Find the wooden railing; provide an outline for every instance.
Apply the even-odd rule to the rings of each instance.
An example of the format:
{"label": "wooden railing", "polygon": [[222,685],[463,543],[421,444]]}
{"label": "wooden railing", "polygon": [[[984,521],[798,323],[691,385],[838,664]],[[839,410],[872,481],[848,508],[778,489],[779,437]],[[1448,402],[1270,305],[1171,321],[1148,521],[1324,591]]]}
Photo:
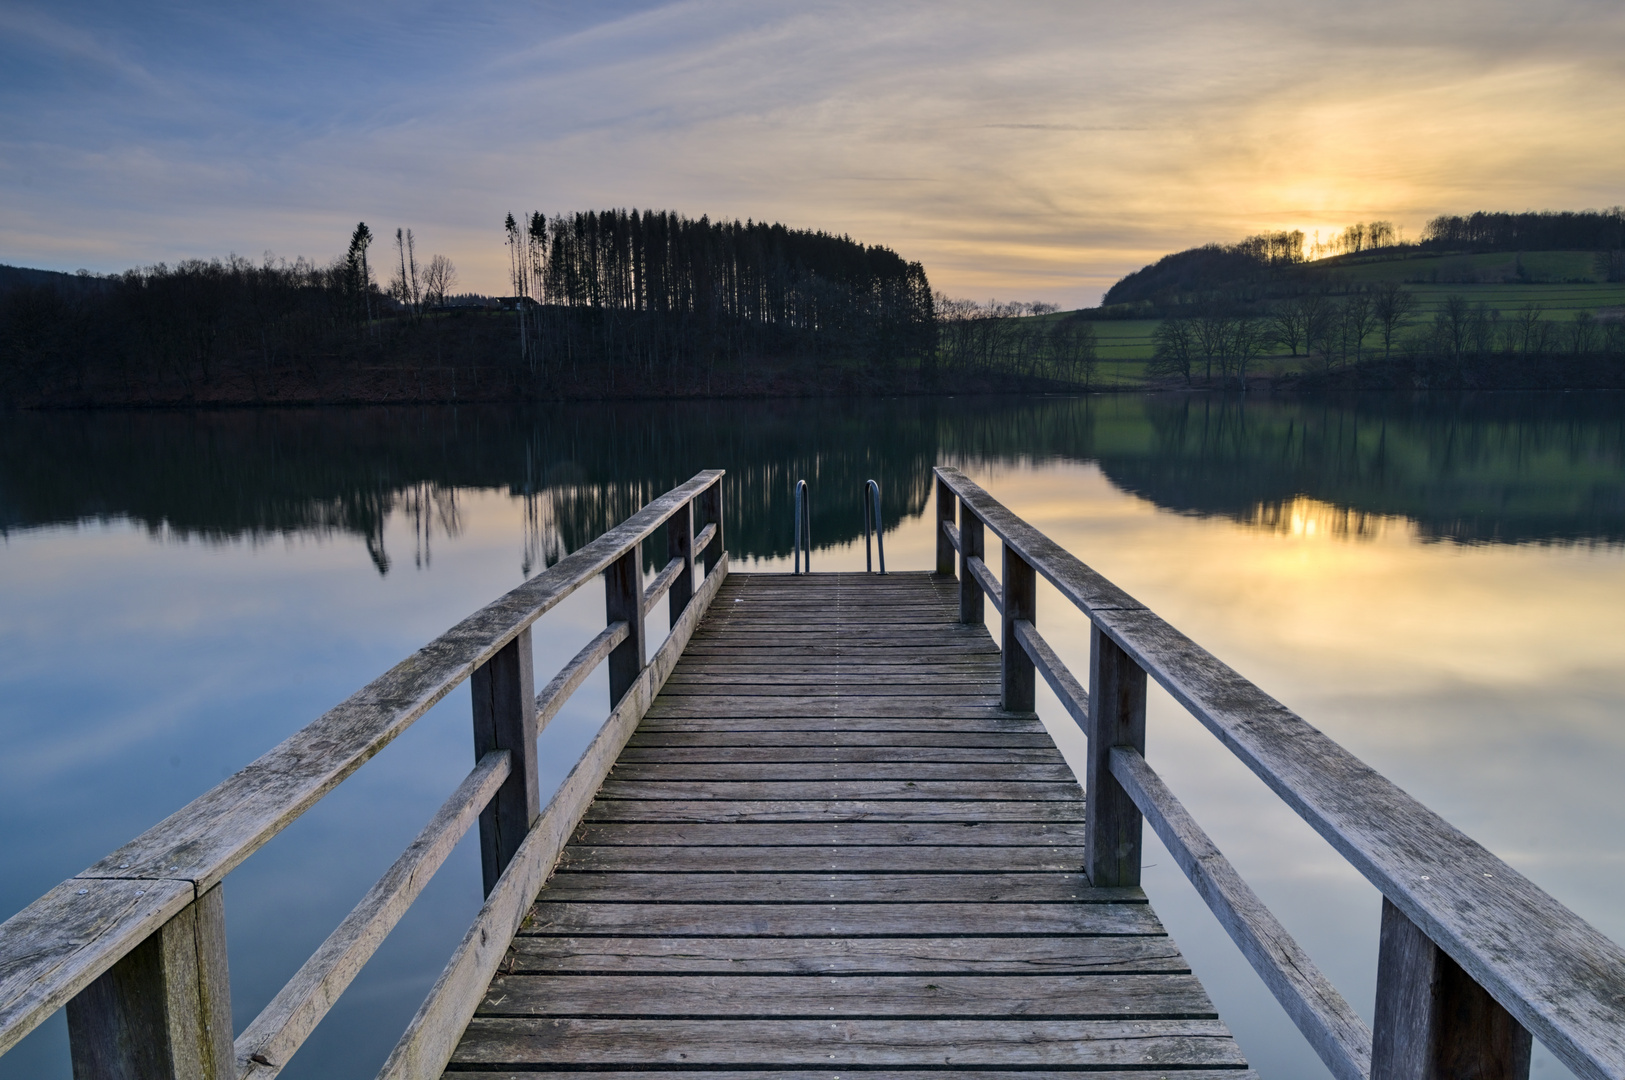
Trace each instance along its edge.
{"label": "wooden railing", "polygon": [[[1240,949],[1338,1080],[1418,1080],[1451,1077],[1503,1080],[1528,1076],[1532,1034],[1580,1078],[1625,1078],[1625,951],[1492,854],[1029,525],[954,468],[937,468],[937,574],[959,576],[961,621],[982,622],[984,594],[1001,615],[1004,708],[1031,712],[1038,672],[1087,736],[1085,868],[1095,886],[1136,886],[1140,880],[1142,820],[1148,821]],[[1145,760],[1145,704],[1149,675],[1383,893],[1373,1033],[1256,896]],[[1091,620],[1089,693],[1065,667],[1036,629],[1035,577],[1045,579]],[[1003,541],[1003,574],[997,579],[984,563],[984,528]]]}
{"label": "wooden railing", "polygon": [[[662,685],[727,573],[720,471],[707,471],[652,502],[617,527],[466,619],[226,781],[0,925],[0,1054],[65,1005],[75,1075],[210,1080],[275,1077],[342,993],[477,818],[486,902],[379,1075],[393,1079],[439,1077],[523,916],[626,740]],[[471,683],[476,766],[407,849],[241,1035],[232,1040],[222,884],[227,874],[346,778],[467,678]],[[611,714],[544,809],[539,800],[536,735],[596,666],[608,660]],[[537,619],[600,573],[606,581],[607,626],[536,695],[530,629]],[[671,632],[652,660],[648,659],[643,618],[664,596],[669,598]],[[670,562],[643,588],[640,545],[664,526]]]}

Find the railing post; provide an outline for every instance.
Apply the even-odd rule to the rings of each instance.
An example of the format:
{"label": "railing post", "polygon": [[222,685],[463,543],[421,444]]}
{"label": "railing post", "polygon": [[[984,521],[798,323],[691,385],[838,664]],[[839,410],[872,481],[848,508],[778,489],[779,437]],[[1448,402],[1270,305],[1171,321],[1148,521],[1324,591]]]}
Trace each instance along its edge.
{"label": "railing post", "polygon": [[982,558],[984,547],[984,532],[982,522],[964,502],[960,499],[959,526],[961,548],[959,564],[960,589],[959,594],[960,622],[966,624],[980,624],[984,622],[984,605],[983,594],[977,578],[971,571],[968,560],[973,556]]}
{"label": "railing post", "polygon": [[1382,908],[1372,1053],[1371,1080],[1528,1080],[1533,1042],[1528,1031],[1385,897]]}
{"label": "railing post", "polygon": [[537,771],[537,732],[531,631],[528,627],[471,674],[475,761],[498,749],[510,752],[510,774],[479,817],[484,894],[488,896],[541,812]]}
{"label": "railing post", "polygon": [[643,589],[639,545],[634,545],[604,571],[607,622],[625,621],[629,629],[627,638],[610,653],[607,659],[610,705],[613,710],[638,678],[646,662],[646,644],[643,611]]}
{"label": "railing post", "polygon": [[695,577],[694,538],[694,520],[693,505],[691,501],[685,503],[666,523],[668,559],[680,558],[684,559],[684,567],[671,584],[669,591],[669,621],[673,626],[687,606],[693,593]]}
{"label": "railing post", "polygon": [[233,1045],[222,886],[216,885],[170,920],[67,1003],[66,1009],[74,1077],[126,1080],[235,1080],[236,1066]]}
{"label": "railing post", "polygon": [[1014,626],[1018,620],[1036,624],[1036,577],[1033,567],[1007,544],[1003,545],[1001,646],[1002,662],[1002,706],[1005,711],[1026,713],[1035,711],[1035,665],[1017,638]]}
{"label": "railing post", "polygon": [[716,531],[712,541],[703,554],[703,566],[708,576],[717,563],[724,548],[723,527],[723,479],[719,478],[699,496],[700,506],[707,523],[716,525]]}
{"label": "railing post", "polygon": [[956,498],[951,487],[939,476],[935,478],[936,496],[936,563],[935,574],[941,577],[952,577],[955,572],[955,560],[956,552],[943,527],[944,523],[954,523]]}
{"label": "railing post", "polygon": [[1140,883],[1142,830],[1143,820],[1137,807],[1110,771],[1110,750],[1115,746],[1129,746],[1143,755],[1145,747],[1146,672],[1114,641],[1093,624],[1091,630],[1088,742],[1084,783],[1086,793],[1085,870],[1094,886],[1134,886]]}

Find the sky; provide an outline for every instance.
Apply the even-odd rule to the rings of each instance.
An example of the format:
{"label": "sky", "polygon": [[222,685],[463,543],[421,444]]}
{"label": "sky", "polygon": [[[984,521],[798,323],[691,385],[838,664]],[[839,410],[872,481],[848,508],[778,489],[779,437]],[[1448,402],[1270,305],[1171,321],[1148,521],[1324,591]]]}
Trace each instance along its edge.
{"label": "sky", "polygon": [[1431,216],[1476,210],[1585,209],[1625,204],[1625,5],[1615,0],[1430,0],[1297,0],[1022,3],[903,2],[423,3],[143,4],[7,0],[0,4],[0,263],[95,272],[229,254],[334,259],[359,219],[381,236],[412,227],[420,252],[450,255],[465,291],[507,293],[503,215],[631,206],[783,223],[849,235],[923,262],[934,286],[956,297],[1089,305],[1117,278],[1173,250],[1284,227],[1328,234],[1358,220],[1389,219],[1414,238]]}

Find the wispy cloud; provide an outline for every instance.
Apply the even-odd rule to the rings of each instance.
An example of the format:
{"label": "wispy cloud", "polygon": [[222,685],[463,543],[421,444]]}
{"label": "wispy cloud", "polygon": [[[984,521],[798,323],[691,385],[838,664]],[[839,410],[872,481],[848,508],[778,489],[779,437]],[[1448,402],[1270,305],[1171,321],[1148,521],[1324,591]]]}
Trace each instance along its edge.
{"label": "wispy cloud", "polygon": [[1113,278],[1170,249],[1274,227],[1330,228],[1376,215],[1417,227],[1440,211],[1610,204],[1624,201],[1625,143],[1605,136],[1625,123],[1625,8],[1584,0],[1538,5],[1450,1],[1421,8],[1384,0],[1322,5],[1171,0],[1128,8],[1119,4],[776,4],[689,0],[615,8],[570,6],[376,9],[355,4],[241,16],[215,7],[76,13],[12,6],[0,74],[0,260],[111,269],[137,262],[238,250],[332,255],[355,220],[412,225],[430,248],[453,255],[470,286],[499,291],[504,261],[496,226],[505,210],[642,205],[832,229],[923,259],[935,283],[951,292],[1092,302]]}

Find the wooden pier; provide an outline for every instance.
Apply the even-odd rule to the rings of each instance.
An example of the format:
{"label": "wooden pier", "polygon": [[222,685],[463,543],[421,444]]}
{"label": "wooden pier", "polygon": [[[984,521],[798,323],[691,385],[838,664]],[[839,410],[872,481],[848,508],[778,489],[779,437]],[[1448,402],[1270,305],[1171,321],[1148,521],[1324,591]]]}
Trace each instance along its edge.
{"label": "wooden pier", "polygon": [[1245,1065],[1239,1050],[1138,888],[1092,888],[1082,872],[1084,793],[1036,716],[1001,710],[999,653],[985,627],[959,623],[957,584],[917,574],[731,575],[586,814],[451,1058],[450,1067],[523,1071],[544,1068],[779,1070],[1038,1068],[1044,1070],[1176,1068],[1192,1079]]}
{"label": "wooden pier", "polygon": [[[0,1053],[65,1008],[76,1079],[266,1080],[279,1074],[476,820],[487,900],[378,1075],[381,1080],[566,1072],[601,1080],[833,1080],[858,1071],[916,1080],[938,1075],[1210,1079],[1251,1076],[1241,1052],[1139,890],[1143,825],[1149,824],[1336,1080],[1526,1080],[1536,1038],[1585,1080],[1625,1080],[1625,950],[953,470],[935,472],[936,561],[929,573],[729,575],[721,471],[705,471],[457,625],[226,781],[0,924]],[[422,832],[257,1017],[233,1036],[224,917],[226,876],[464,681],[471,686],[474,767]],[[1383,893],[1374,1025],[1367,1025],[1242,879],[1145,759],[1146,694],[1154,680]],[[544,803],[537,779],[537,734],[600,664],[609,672],[609,715],[568,776]],[[602,580],[607,625],[537,693],[531,626],[577,588]],[[1087,679],[1070,672],[1039,630],[1039,586],[1090,619]],[[1083,775],[1075,778],[1033,710],[1040,677],[1088,738]],[[671,630],[652,652],[644,617],[664,600]],[[811,549],[806,513],[796,519],[797,564]],[[1000,542],[999,574],[984,561],[989,532]]]}

